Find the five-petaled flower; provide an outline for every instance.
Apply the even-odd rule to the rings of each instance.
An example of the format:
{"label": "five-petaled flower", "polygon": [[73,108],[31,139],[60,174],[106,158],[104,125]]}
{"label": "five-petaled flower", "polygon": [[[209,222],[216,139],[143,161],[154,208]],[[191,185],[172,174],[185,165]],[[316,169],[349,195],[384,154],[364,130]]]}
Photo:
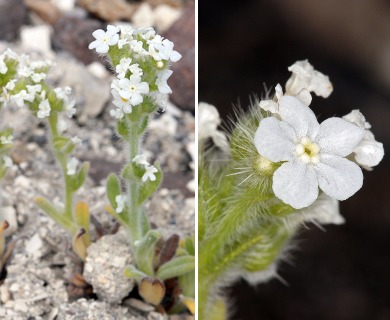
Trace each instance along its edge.
{"label": "five-petaled flower", "polygon": [[131,75],[129,80],[126,78],[119,80],[119,94],[123,99],[130,100],[131,105],[137,105],[143,102],[143,98],[142,94],[145,94],[149,92],[149,86],[147,82],[141,82],[141,77],[137,75]]}
{"label": "five-petaled flower", "polygon": [[117,44],[119,40],[118,30],[117,27],[110,25],[107,26],[107,31],[105,32],[104,30],[100,29],[97,30],[92,33],[93,36],[96,40],[90,43],[88,48],[91,49],[96,49],[96,52],[104,54],[104,53],[108,53],[109,49],[109,46],[112,46]]}
{"label": "five-petaled flower", "polygon": [[286,203],[297,209],[309,206],[318,198],[319,188],[325,193],[336,200],[346,200],[361,188],[363,180],[362,172],[359,166],[344,158],[350,155],[363,138],[364,130],[353,124],[340,118],[330,118],[319,124],[312,110],[296,97],[288,96],[282,96],[279,102],[279,120],[274,117],[268,117],[262,120],[255,134],[254,141],[259,154],[274,162],[284,162],[275,172],[273,178],[273,190],[276,196]]}
{"label": "five-petaled flower", "polygon": [[156,179],[156,177],[154,173],[158,172],[157,168],[156,168],[152,165],[146,165],[145,168],[146,171],[142,177],[142,181],[145,182],[149,179],[151,181],[155,181]]}

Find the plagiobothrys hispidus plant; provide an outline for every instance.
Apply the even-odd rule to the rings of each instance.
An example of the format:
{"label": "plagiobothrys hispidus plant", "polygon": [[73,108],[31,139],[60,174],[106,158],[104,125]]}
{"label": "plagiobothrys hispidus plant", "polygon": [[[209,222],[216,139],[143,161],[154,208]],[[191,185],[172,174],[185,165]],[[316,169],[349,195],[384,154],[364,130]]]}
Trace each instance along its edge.
{"label": "plagiobothrys hispidus plant", "polygon": [[[82,140],[77,137],[71,137],[66,134],[67,126],[66,118],[72,118],[76,111],[74,101],[71,97],[71,88],[53,88],[45,79],[52,63],[45,61],[33,61],[26,55],[19,55],[9,49],[3,54],[1,61],[6,65],[1,69],[6,72],[1,74],[1,91],[0,100],[4,107],[15,107],[19,108],[28,107],[32,114],[46,122],[49,129],[49,141],[56,159],[61,169],[63,181],[63,200],[61,205],[55,205],[50,201],[39,196],[35,200],[36,204],[47,214],[59,224],[69,231],[73,239],[73,248],[79,257],[84,260],[86,255],[86,249],[90,242],[89,227],[89,214],[88,205],[84,202],[75,203],[74,199],[77,191],[83,184],[86,177],[89,165],[88,163],[82,164],[72,155],[73,151]],[[7,142],[12,136],[2,134],[0,143]]]}
{"label": "plagiobothrys hispidus plant", "polygon": [[[111,206],[107,209],[127,230],[131,248],[135,257],[135,265],[128,268],[126,274],[139,282],[139,292],[146,301],[156,305],[160,304],[165,292],[164,280],[178,277],[184,297],[180,300],[189,308],[193,307],[194,289],[194,244],[191,238],[180,242],[173,236],[164,244],[162,231],[151,228],[146,215],[144,203],[157,189],[162,179],[162,172],[158,163],[150,163],[142,151],[141,144],[150,118],[159,110],[164,110],[168,99],[168,94],[172,92],[167,82],[172,73],[169,66],[181,58],[180,54],[174,50],[174,44],[156,33],[152,28],[135,29],[128,26],[115,26],[109,25],[106,30],[96,30],[93,34],[94,40],[88,47],[108,57],[117,76],[111,84],[114,108],[109,112],[116,121],[117,134],[124,140],[127,161],[119,176],[112,174],[107,179],[107,196]],[[169,259],[162,253],[170,247]],[[180,301],[173,307],[180,308]],[[123,184],[126,190],[121,190]],[[171,245],[167,246],[168,241]]]}
{"label": "plagiobothrys hispidus plant", "polygon": [[227,135],[217,129],[220,122],[218,112],[213,106],[203,103],[199,104],[199,197],[198,212],[199,246],[199,319],[225,319],[229,310],[219,289],[242,277],[251,283],[263,282],[276,276],[278,264],[286,255],[289,242],[303,223],[310,221],[317,224],[344,223],[344,218],[339,214],[338,201],[346,200],[358,191],[363,183],[362,168],[370,170],[380,162],[384,154],[383,145],[376,141],[364,116],[357,109],[342,118],[333,117],[320,123],[309,106],[312,100],[312,93],[325,98],[329,97],[333,89],[328,77],[317,71],[306,61],[298,61],[288,69],[293,73],[285,87],[285,93],[280,85],[276,85],[274,97],[254,102],[248,113],[239,115],[237,121],[232,124],[232,132]]}

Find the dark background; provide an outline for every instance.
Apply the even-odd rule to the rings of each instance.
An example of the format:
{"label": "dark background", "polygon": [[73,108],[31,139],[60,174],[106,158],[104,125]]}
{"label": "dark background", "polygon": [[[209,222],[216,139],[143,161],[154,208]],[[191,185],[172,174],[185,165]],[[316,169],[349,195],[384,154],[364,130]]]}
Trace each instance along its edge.
{"label": "dark background", "polygon": [[[284,85],[290,75],[286,68],[298,60],[309,59],[315,68],[329,76],[335,90],[327,100],[314,96],[311,106],[321,121],[331,116],[342,116],[354,109],[360,109],[372,126],[377,140],[384,143],[385,151],[389,150],[390,140],[390,1],[380,0],[329,0],[325,1],[297,0],[266,1],[262,0],[226,1],[215,1],[199,0],[199,100],[214,104],[225,119],[232,114],[232,104],[247,107],[251,93],[260,96],[264,93],[264,85],[273,89],[277,83]],[[278,272],[287,281],[288,287],[277,280],[253,288],[243,281],[229,289],[232,305],[232,319],[253,320],[300,319],[321,320],[390,319],[390,160],[386,155],[381,164],[371,172],[364,172],[365,180],[363,188],[353,197],[341,203],[341,212],[346,219],[346,224],[339,226],[326,226],[326,233],[313,226],[298,235],[299,249],[293,253],[293,264],[282,264]]]}

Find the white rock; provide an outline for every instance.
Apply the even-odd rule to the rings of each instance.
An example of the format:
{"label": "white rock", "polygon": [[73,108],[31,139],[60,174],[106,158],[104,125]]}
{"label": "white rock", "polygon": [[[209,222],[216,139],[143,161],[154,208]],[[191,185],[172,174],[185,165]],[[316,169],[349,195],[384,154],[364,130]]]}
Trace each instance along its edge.
{"label": "white rock", "polygon": [[21,31],[21,38],[22,46],[26,49],[40,51],[47,54],[51,54],[52,50],[51,49],[51,42],[50,37],[52,30],[50,26],[44,25],[38,25],[40,26],[27,27],[23,27]]}
{"label": "white rock", "polygon": [[13,206],[8,206],[6,207],[0,208],[0,221],[2,220],[6,220],[10,226],[5,230],[4,234],[6,238],[7,237],[11,235],[17,231],[18,225],[17,220],[16,211]]}
{"label": "white rock", "polygon": [[94,243],[89,246],[83,274],[86,281],[92,285],[94,291],[101,300],[111,303],[120,303],[131,291],[135,284],[135,280],[127,278],[124,274],[125,268],[131,264],[133,259],[126,237],[121,231],[116,234],[104,236]]}
{"label": "white rock", "polygon": [[28,242],[26,245],[25,249],[28,254],[33,255],[37,255],[37,254],[42,247],[43,245],[42,239],[40,238],[39,234],[35,234]]}
{"label": "white rock", "polygon": [[72,88],[76,99],[80,104],[75,107],[81,110],[81,114],[78,119],[81,123],[85,123],[88,118],[93,118],[100,114],[108,101],[109,101],[111,95],[110,88],[110,84],[108,81],[97,78],[90,73],[84,65],[74,60],[58,58],[55,70],[53,69],[54,76],[58,82],[60,80],[60,86],[63,87],[68,86]]}
{"label": "white rock", "polygon": [[0,286],[0,298],[2,303],[4,304],[8,302],[10,300],[11,296],[7,285],[4,284]]}
{"label": "white rock", "polygon": [[29,189],[31,186],[31,181],[29,179],[22,175],[20,175],[15,179],[14,184],[15,187],[19,187],[23,189]]}
{"label": "white rock", "polygon": [[163,135],[168,135],[172,136],[176,133],[178,125],[177,120],[169,114],[165,113],[160,118],[156,119],[152,119],[148,128],[149,128],[150,131],[154,131],[156,134]]}
{"label": "white rock", "polygon": [[153,13],[154,15],[155,24],[156,28],[159,33],[163,33],[167,31],[172,25],[180,16],[182,12],[178,9],[174,8],[165,4],[160,4],[155,8]]}
{"label": "white rock", "polygon": [[132,18],[133,26],[136,27],[152,27],[154,24],[154,15],[151,6],[146,2],[144,2],[138,9],[134,14]]}
{"label": "white rock", "polygon": [[87,68],[90,73],[97,78],[101,79],[105,79],[110,75],[106,68],[99,62],[95,61],[88,65]]}
{"label": "white rock", "polygon": [[55,5],[61,10],[66,12],[69,11],[73,10],[75,6],[75,0],[51,0],[51,2]]}

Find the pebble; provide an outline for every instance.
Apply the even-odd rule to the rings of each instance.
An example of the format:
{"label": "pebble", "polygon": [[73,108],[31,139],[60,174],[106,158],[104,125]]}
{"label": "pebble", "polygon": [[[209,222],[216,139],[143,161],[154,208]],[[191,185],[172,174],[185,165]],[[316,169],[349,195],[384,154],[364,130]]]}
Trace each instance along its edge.
{"label": "pebble", "polygon": [[92,285],[94,291],[101,300],[114,304],[118,304],[131,292],[135,285],[135,280],[128,278],[124,275],[125,268],[132,263],[133,259],[126,237],[121,231],[116,234],[104,236],[94,243],[89,246],[83,274],[86,281]]}
{"label": "pebble", "polygon": [[193,6],[188,6],[180,17],[164,35],[168,39],[174,43],[174,49],[182,54],[182,59],[172,65],[172,69],[174,73],[169,81],[170,86],[172,89],[171,101],[182,109],[195,111],[195,11]]}
{"label": "pebble", "polygon": [[27,243],[25,249],[28,254],[36,256],[37,255],[38,255],[40,249],[42,248],[43,244],[42,240],[38,234],[35,234]]}
{"label": "pebble", "polygon": [[140,5],[140,6],[137,10],[132,17],[132,22],[134,26],[135,27],[139,28],[140,27],[150,27],[154,26],[154,17],[152,8],[149,3],[145,2]]}
{"label": "pebble", "polygon": [[159,33],[165,33],[172,25],[176,20],[178,20],[181,14],[181,10],[172,7],[165,4],[160,4],[154,9],[153,13],[154,17],[154,21],[156,28]]}

